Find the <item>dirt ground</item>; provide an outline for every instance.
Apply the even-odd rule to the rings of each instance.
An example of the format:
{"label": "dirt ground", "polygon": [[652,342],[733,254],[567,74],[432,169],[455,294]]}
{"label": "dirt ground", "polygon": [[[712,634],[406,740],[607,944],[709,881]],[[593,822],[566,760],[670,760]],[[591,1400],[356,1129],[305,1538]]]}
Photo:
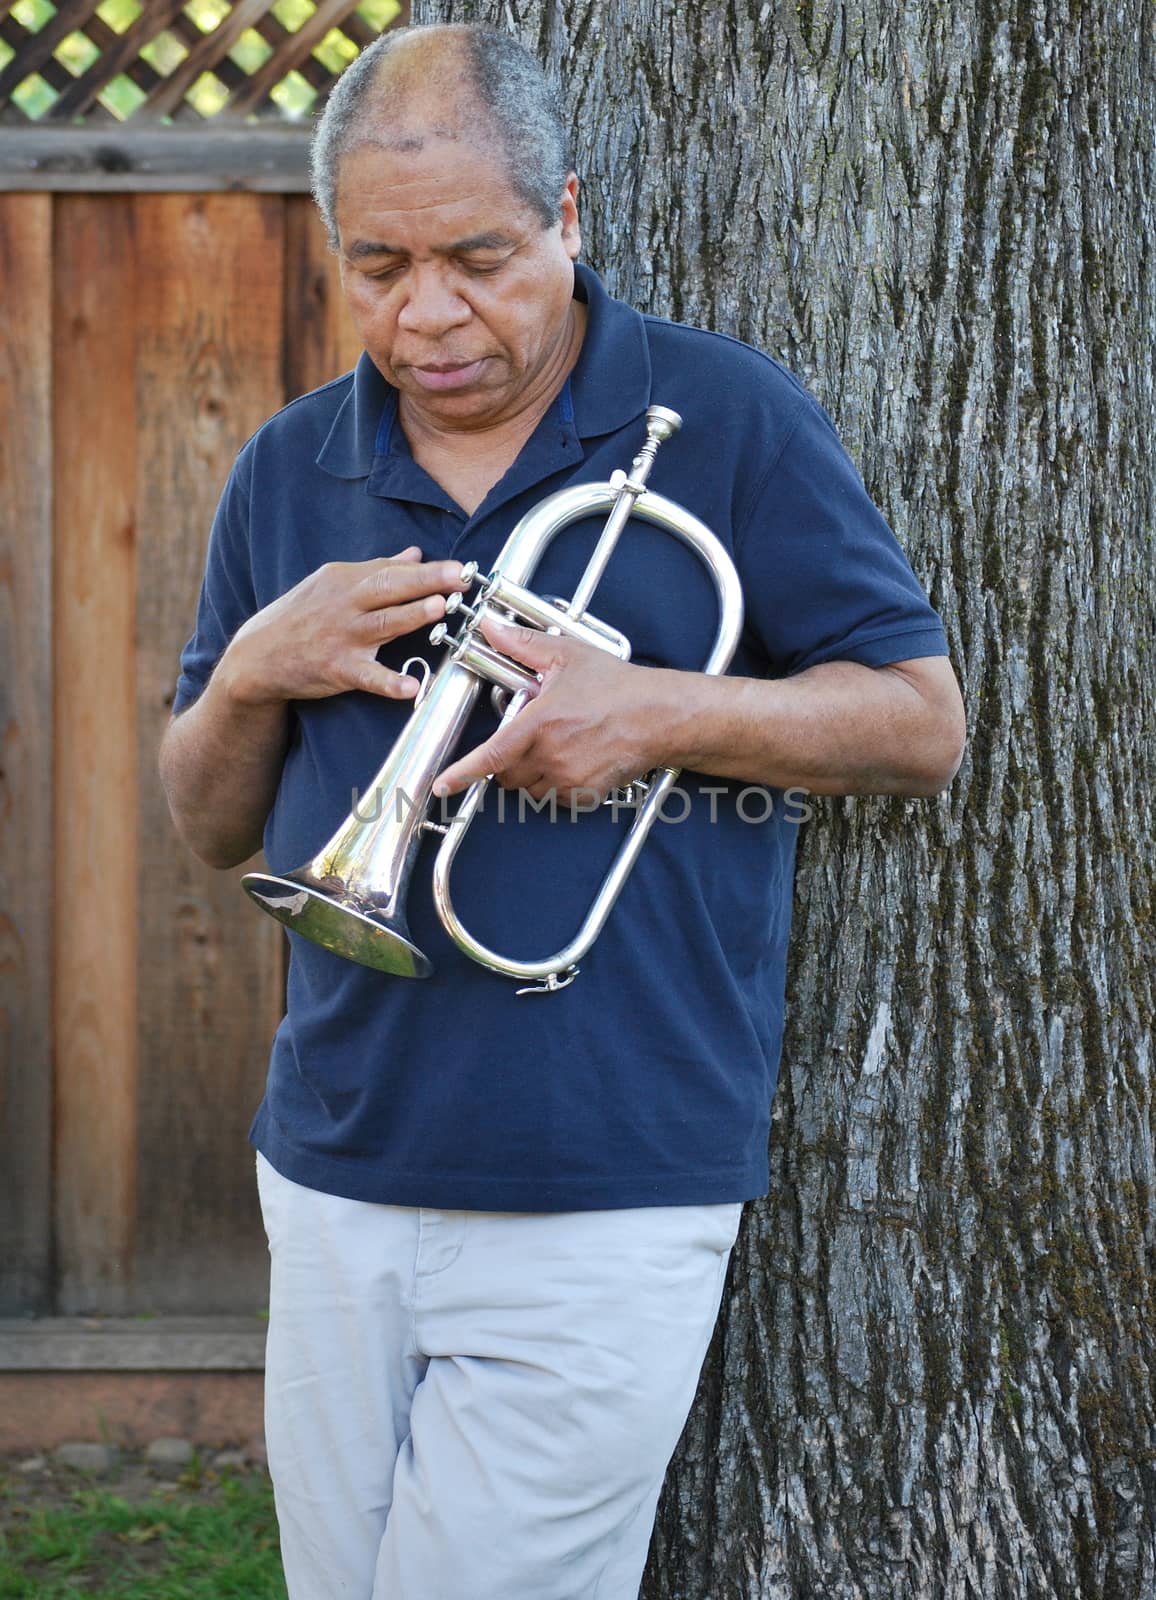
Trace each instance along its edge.
{"label": "dirt ground", "polygon": [[201,1503],[210,1500],[226,1473],[267,1476],[262,1462],[236,1451],[198,1453],[186,1467],[160,1469],[146,1462],[143,1451],[114,1450],[111,1469],[97,1473],[61,1466],[49,1455],[0,1457],[0,1528],[20,1518],[21,1509],[34,1505],[49,1509],[67,1504],[78,1489],[102,1489],[135,1506],[157,1494],[194,1495]]}

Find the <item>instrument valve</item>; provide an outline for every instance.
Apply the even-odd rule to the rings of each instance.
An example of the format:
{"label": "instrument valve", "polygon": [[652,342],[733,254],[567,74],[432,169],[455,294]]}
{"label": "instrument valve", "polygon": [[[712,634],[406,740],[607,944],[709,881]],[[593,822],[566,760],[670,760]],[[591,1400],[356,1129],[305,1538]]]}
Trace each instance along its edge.
{"label": "instrument valve", "polygon": [[[469,630],[477,625],[481,607],[481,599],[473,606],[467,604],[464,593],[456,591],[446,598],[445,605],[446,617],[451,619],[466,618],[464,632],[455,638],[450,637],[448,621],[442,621],[434,625],[430,633],[430,643],[436,647],[446,643],[460,646]],[[476,571],[476,563],[469,563]]]}
{"label": "instrument valve", "polygon": [[467,604],[463,592],[457,591],[447,597],[445,603],[445,613],[452,616],[463,615],[476,622],[479,612],[479,605],[471,606]]}

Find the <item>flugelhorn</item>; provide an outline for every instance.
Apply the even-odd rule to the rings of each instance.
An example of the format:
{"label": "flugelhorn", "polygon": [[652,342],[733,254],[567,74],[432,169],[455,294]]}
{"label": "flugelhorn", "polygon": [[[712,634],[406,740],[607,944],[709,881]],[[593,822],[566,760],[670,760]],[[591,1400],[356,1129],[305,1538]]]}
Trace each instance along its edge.
{"label": "flugelhorn", "polygon": [[[433,784],[451,758],[483,685],[505,698],[502,724],[518,714],[537,689],[536,674],[488,645],[480,630],[485,618],[517,622],[573,637],[629,660],[630,644],[623,634],[589,614],[587,607],[628,520],[634,515],[679,538],[703,561],[714,583],[719,625],[702,673],[724,674],[737,646],[743,619],[741,584],[730,557],[717,537],[691,512],[645,488],[659,446],[682,425],[678,413],[655,405],[646,412],[646,439],[627,474],[619,469],[608,481],[570,487],[541,500],[512,530],[489,576],[480,579],[472,562],[463,572],[469,587],[478,586],[468,605],[463,591],[446,601],[450,620],[435,627],[430,640],[447,648],[439,669],[426,677],[410,717],[371,785],[372,815],[363,815],[359,804],[315,858],[284,877],[249,872],[241,883],[257,904],[291,929],[345,958],[399,977],[429,977],[433,965],[410,937],[405,913],[413,864],[425,831],[444,835],[432,872],[436,910],[451,939],[471,959],[496,972],[529,984],[522,992],[552,992],[568,985],[602,929],[679,772],[673,768],[658,768],[633,786],[644,798],[578,933],[561,951],[540,960],[511,959],[484,946],[462,925],[449,893],[452,862],[492,780],[474,782],[448,824],[432,820]],[[570,601],[541,597],[526,587],[547,548],[565,527],[594,515],[607,515],[595,548]],[[459,617],[463,625],[452,639],[448,630]]]}

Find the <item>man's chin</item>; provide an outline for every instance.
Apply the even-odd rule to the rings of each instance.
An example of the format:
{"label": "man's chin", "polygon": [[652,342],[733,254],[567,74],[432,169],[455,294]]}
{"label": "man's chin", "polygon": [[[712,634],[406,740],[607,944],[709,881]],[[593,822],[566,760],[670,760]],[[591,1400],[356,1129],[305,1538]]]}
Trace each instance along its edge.
{"label": "man's chin", "polygon": [[482,423],[489,417],[503,413],[510,397],[496,386],[479,381],[459,387],[430,390],[413,381],[407,372],[398,386],[408,406],[416,412],[441,422]]}

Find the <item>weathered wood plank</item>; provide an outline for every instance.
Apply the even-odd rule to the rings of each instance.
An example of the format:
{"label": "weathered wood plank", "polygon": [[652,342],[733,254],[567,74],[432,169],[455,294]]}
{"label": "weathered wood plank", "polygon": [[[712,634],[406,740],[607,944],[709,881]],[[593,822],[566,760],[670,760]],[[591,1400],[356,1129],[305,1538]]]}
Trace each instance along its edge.
{"label": "weathered wood plank", "polygon": [[353,367],[362,348],[342,296],[336,257],[328,249],[324,228],[311,198],[291,197],[285,201],[286,227],[285,384],[287,400],[328,381]]}
{"label": "weathered wood plank", "polygon": [[134,620],[136,523],[134,511],[137,412],[133,374],[136,280],[131,199],[72,196],[57,201],[55,264],[54,431],[60,464],[56,494],[56,917],[56,1240],[59,1304],[63,1310],[122,1310],[128,1290],[135,1217],[136,1077],[136,930],[135,921],[136,773]]}
{"label": "weathered wood plank", "polygon": [[220,190],[283,193],[308,192],[308,131],[300,128],[269,129],[238,126],[191,129],[143,129],[132,124],[100,128],[4,128],[0,142],[0,191],[145,191],[190,192]]}
{"label": "weathered wood plank", "polygon": [[262,1428],[262,1376],[253,1371],[98,1371],[0,1373],[0,1455],[40,1453],[68,1440],[102,1437],[122,1449],[141,1449],[158,1436],[179,1435],[204,1446],[260,1440]]}
{"label": "weathered wood plank", "polygon": [[0,1320],[0,1372],[97,1371],[262,1370],[268,1324],[259,1316],[156,1317],[148,1320],[108,1318],[53,1318]]}
{"label": "weathered wood plank", "polygon": [[140,939],[149,961],[149,982],[142,983],[139,1021],[142,1070],[136,1304],[167,1311],[248,1310],[263,1303],[268,1264],[245,1135],[262,1090],[271,1036],[281,1012],[281,935],[247,908],[235,876],[200,867],[174,835],[156,773],[156,754],[169,713],[180,648],[192,628],[209,527],[218,495],[242,440],[282,402],[281,343],[283,320],[283,208],[278,200],[245,196],[147,197],[135,201],[139,260],[147,264],[138,301],[138,392],[145,399],[140,418],[138,656]]}
{"label": "weathered wood plank", "polygon": [[6,303],[20,312],[0,318],[0,665],[0,1304],[11,1312],[46,1308],[50,1291],[50,1174],[52,1091],[51,938],[52,828],[52,674],[51,201],[48,196],[0,196],[0,278]]}

